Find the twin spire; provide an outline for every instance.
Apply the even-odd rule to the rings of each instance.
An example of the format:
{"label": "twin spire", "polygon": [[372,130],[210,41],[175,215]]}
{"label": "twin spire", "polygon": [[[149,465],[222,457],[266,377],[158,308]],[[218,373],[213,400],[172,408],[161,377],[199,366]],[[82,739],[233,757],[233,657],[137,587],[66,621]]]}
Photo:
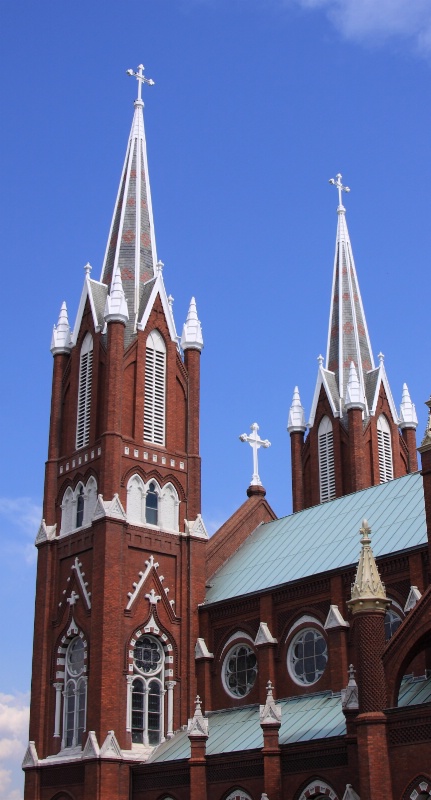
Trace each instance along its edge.
{"label": "twin spire", "polygon": [[[350,191],[349,187],[343,185],[341,173],[329,181],[338,189],[338,218],[326,358],[326,367],[322,356],[318,357],[319,364],[318,377],[308,425],[312,428],[322,384],[335,417],[343,417],[350,408],[360,408],[366,417],[375,413],[378,399],[380,385],[383,383],[394,423],[403,428],[418,426],[416,412],[405,383],[399,415],[395,406],[386,373],[383,354],[379,354],[379,365],[375,366],[346,219],[346,211],[342,201],[342,193]],[[305,430],[305,418],[299,395],[298,387],[295,387],[288,423],[288,431]]]}
{"label": "twin spire", "polygon": [[[87,265],[85,282],[73,336],[69,328],[66,305],[62,305],[58,324],[54,329],[51,345],[52,353],[68,352],[75,343],[86,301],[89,300],[96,332],[103,332],[107,322],[120,321],[125,324],[125,347],[129,345],[138,329],[144,328],[155,299],[159,294],[164,310],[172,339],[179,344],[180,340],[176,333],[172,307],[172,298],[167,297],[162,274],[162,264],[157,258],[155,235],[148,167],[142,96],[142,85],[154,85],[154,81],[145,77],[144,68],[140,63],[136,72],[128,69],[127,74],[136,78],[138,85],[138,96],[134,103],[134,114],[105,253],[100,282],[90,279],[91,266]],[[201,350],[203,346],[202,330],[197,315],[195,299],[192,298],[181,342],[183,349],[192,348]]]}

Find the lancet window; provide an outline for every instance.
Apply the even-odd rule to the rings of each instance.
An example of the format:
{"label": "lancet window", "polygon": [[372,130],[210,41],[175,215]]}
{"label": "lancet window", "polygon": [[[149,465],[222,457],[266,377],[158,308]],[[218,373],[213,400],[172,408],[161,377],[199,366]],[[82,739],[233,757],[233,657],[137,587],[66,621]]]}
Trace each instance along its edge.
{"label": "lancet window", "polygon": [[92,382],[93,354],[93,340],[91,334],[87,333],[82,344],[80,356],[77,421],[76,432],[76,448],[79,449],[89,444],[90,432],[91,388]]}
{"label": "lancet window", "polygon": [[320,501],[323,502],[330,500],[335,497],[335,477],[334,458],[333,435],[332,424],[328,416],[324,416],[320,423],[318,431],[319,480],[320,482]]}
{"label": "lancet window", "polygon": [[127,484],[127,518],[130,523],[137,525],[153,525],[171,531],[179,531],[179,497],[174,487],[170,482],[161,488],[157,481],[153,479],[145,483],[139,475],[133,475]]}
{"label": "lancet window", "polygon": [[85,486],[82,482],[78,483],[74,491],[71,487],[67,488],[64,494],[61,506],[61,525],[60,534],[64,535],[82,527],[86,527],[90,525],[97,502],[97,483],[94,477],[90,476]]}
{"label": "lancet window", "polygon": [[381,414],[377,421],[378,452],[379,458],[379,463],[380,483],[383,483],[393,479],[394,475],[393,470],[393,458],[392,453],[391,430],[387,419],[385,415]]}
{"label": "lancet window", "polygon": [[165,343],[160,333],[154,329],[148,336],[146,346],[145,377],[144,410],[144,441],[165,446],[165,417],[166,395],[166,348]]}
{"label": "lancet window", "polygon": [[71,637],[64,637],[58,651],[57,666],[64,664],[64,671],[59,670],[56,676],[64,679],[54,684],[56,691],[55,724],[54,737],[61,737],[61,748],[66,749],[81,748],[86,727],[87,691],[87,643],[82,632],[78,632],[75,628]]}
{"label": "lancet window", "polygon": [[132,743],[153,746],[159,744],[164,738],[164,689],[165,655],[163,646],[157,638],[147,635],[143,635],[135,643],[133,653],[133,668],[135,675],[131,680],[130,727],[132,735]]}

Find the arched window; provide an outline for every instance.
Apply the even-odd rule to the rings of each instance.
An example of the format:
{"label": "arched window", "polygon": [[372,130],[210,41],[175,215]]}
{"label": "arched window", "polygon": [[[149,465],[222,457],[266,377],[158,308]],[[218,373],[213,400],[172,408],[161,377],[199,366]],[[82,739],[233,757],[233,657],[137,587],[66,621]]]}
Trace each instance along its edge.
{"label": "arched window", "polygon": [[158,331],[152,331],[147,338],[146,349],[145,377],[144,412],[144,441],[160,445],[165,445],[165,406],[166,384],[166,347],[163,339]]}
{"label": "arched window", "polygon": [[82,527],[84,519],[84,489],[81,483],[77,489],[76,500],[76,520],[75,527],[77,528]]}
{"label": "arched window", "polygon": [[93,355],[93,340],[91,334],[87,333],[82,344],[80,356],[77,423],[76,434],[76,449],[84,447],[89,443],[90,431],[90,417],[91,395]]}
{"label": "arched window", "polygon": [[239,789],[234,789],[226,798],[226,800],[252,800],[250,795],[244,792],[243,790]]}
{"label": "arched window", "polygon": [[179,527],[178,519],[179,515],[179,500],[178,495],[174,487],[170,482],[162,488],[160,503],[159,526],[167,530],[178,531]]}
{"label": "arched window", "polygon": [[402,623],[403,619],[403,614],[401,608],[396,604],[398,606],[396,610],[392,607],[388,608],[385,614],[384,620],[385,634],[386,642],[390,639]]}
{"label": "arched window", "polygon": [[133,654],[133,668],[136,676],[133,680],[132,685],[131,720],[132,742],[136,744],[141,744],[153,746],[163,741],[163,703],[164,691],[163,687],[165,658],[163,647],[155,637],[145,635],[136,641]]}
{"label": "arched window", "polygon": [[378,447],[379,463],[380,483],[383,483],[393,479],[393,462],[392,453],[391,432],[389,424],[385,415],[381,414],[377,421],[377,429]]}
{"label": "arched window", "polygon": [[91,524],[97,501],[97,482],[92,475],[88,480],[85,488],[81,481],[74,491],[69,487],[65,490],[61,507],[62,512],[60,534],[64,535],[72,532],[79,528],[92,525]]}
{"label": "arched window", "polygon": [[301,793],[299,800],[309,800],[309,798],[313,798],[313,800],[329,800],[338,800],[338,797],[335,791],[325,782],[319,779],[320,780],[315,780],[306,787]]}
{"label": "arched window", "polygon": [[327,643],[322,631],[309,627],[300,631],[292,640],[288,649],[288,669],[291,676],[295,683],[306,685],[310,685],[316,683],[320,678],[325,670],[328,658]]}
{"label": "arched window", "polygon": [[335,479],[334,460],[333,435],[332,424],[328,416],[324,416],[320,423],[318,431],[318,444],[319,466],[320,488],[320,501],[325,502],[335,497]]}
{"label": "arched window", "polygon": [[222,677],[224,688],[231,697],[241,698],[247,696],[255,684],[258,670],[256,654],[252,648],[246,643],[240,643],[229,650],[223,662]]}
{"label": "arched window", "polygon": [[148,490],[146,496],[145,508],[145,512],[146,522],[153,525],[158,525],[158,494],[156,490],[156,485],[153,480],[149,485]]}
{"label": "arched window", "polygon": [[86,726],[87,679],[86,674],[86,647],[82,635],[78,635],[69,642],[65,654],[65,682],[62,748],[70,748],[81,747]]}

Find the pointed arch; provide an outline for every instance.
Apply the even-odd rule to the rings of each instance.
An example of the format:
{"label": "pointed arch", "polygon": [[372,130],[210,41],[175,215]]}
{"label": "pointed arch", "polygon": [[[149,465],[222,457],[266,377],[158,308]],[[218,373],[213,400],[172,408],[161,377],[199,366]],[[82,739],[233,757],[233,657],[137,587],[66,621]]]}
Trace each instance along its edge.
{"label": "pointed arch", "polygon": [[126,508],[127,520],[133,524],[143,524],[144,518],[144,507],[145,487],[142,479],[137,473],[129,479],[127,486],[127,504]]}
{"label": "pointed arch", "polygon": [[171,482],[162,487],[160,505],[160,526],[165,529],[175,531],[179,531],[179,499],[175,488]]}
{"label": "pointed arch", "polygon": [[378,454],[379,458],[379,465],[380,483],[383,483],[393,479],[394,475],[393,466],[392,441],[391,436],[391,428],[385,415],[381,414],[378,418],[377,423]]}
{"label": "pointed arch", "polygon": [[333,429],[331,421],[328,416],[324,416],[319,424],[318,433],[319,480],[320,492],[320,502],[324,502],[335,498],[335,475],[334,458],[333,435]]}
{"label": "pointed arch", "polygon": [[297,796],[296,795],[297,800],[309,800],[309,798],[314,798],[314,800],[320,800],[320,798],[329,798],[329,800],[339,800],[338,796],[331,786],[324,781],[317,779],[307,784]]}
{"label": "pointed arch", "polygon": [[76,433],[76,448],[79,449],[89,444],[90,432],[91,388],[92,382],[93,360],[93,339],[90,333],[87,333],[82,343],[80,355],[78,398],[78,403]]}
{"label": "pointed arch", "polygon": [[85,492],[85,502],[84,525],[87,525],[91,524],[92,518],[96,507],[97,501],[97,484],[96,479],[91,475],[87,482]]}
{"label": "pointed arch", "polygon": [[147,336],[146,349],[145,375],[144,410],[144,441],[165,446],[165,417],[166,395],[166,346],[163,338],[158,330],[154,330]]}
{"label": "pointed arch", "polygon": [[74,508],[74,494],[72,488],[69,486],[65,491],[61,505],[61,522],[60,535],[66,534],[73,530],[74,524],[73,518]]}

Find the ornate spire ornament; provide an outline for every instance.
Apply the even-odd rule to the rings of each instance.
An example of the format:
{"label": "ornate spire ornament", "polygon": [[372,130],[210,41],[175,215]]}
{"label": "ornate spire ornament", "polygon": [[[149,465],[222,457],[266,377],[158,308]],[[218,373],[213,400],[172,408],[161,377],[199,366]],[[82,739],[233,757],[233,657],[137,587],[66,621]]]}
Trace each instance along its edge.
{"label": "ornate spire ornament", "polygon": [[51,351],[53,355],[60,353],[69,353],[72,347],[71,338],[71,332],[69,324],[66,302],[63,302],[61,306],[59,317],[57,325],[54,325],[51,343]]}
{"label": "ornate spire ornament", "polygon": [[295,386],[292,402],[289,412],[287,429],[289,433],[298,432],[306,432],[306,424],[304,408],[301,403],[298,386]]}
{"label": "ornate spire ornament", "polygon": [[364,519],[360,530],[362,550],[361,551],[354,583],[352,584],[351,599],[348,604],[353,614],[361,611],[370,610],[384,610],[388,607],[389,603],[386,596],[384,584],[382,583],[371,547],[371,541],[370,536],[371,530],[366,519]]}
{"label": "ornate spire ornament", "polygon": [[417,429],[418,421],[414,403],[412,402],[406,382],[403,385],[402,399],[400,407],[400,429],[409,428]]}
{"label": "ornate spire ornament", "polygon": [[184,324],[181,339],[181,346],[183,350],[190,349],[196,349],[201,351],[203,347],[203,340],[201,324],[198,318],[195,298],[192,296],[186,320]]}
{"label": "ornate spire ornament", "polygon": [[273,695],[273,683],[269,680],[267,684],[267,695],[265,705],[260,706],[260,726],[273,725],[281,726],[281,705],[275,703]]}
{"label": "ornate spire ornament", "polygon": [[187,731],[189,737],[208,737],[208,725],[209,727],[208,719],[202,714],[200,697],[197,694],[195,704],[195,710],[193,718],[189,719]]}
{"label": "ornate spire ornament", "polygon": [[360,384],[354,362],[352,360],[350,367],[348,380],[346,388],[345,405],[346,410],[353,408],[365,409],[365,399],[362,386]]}

